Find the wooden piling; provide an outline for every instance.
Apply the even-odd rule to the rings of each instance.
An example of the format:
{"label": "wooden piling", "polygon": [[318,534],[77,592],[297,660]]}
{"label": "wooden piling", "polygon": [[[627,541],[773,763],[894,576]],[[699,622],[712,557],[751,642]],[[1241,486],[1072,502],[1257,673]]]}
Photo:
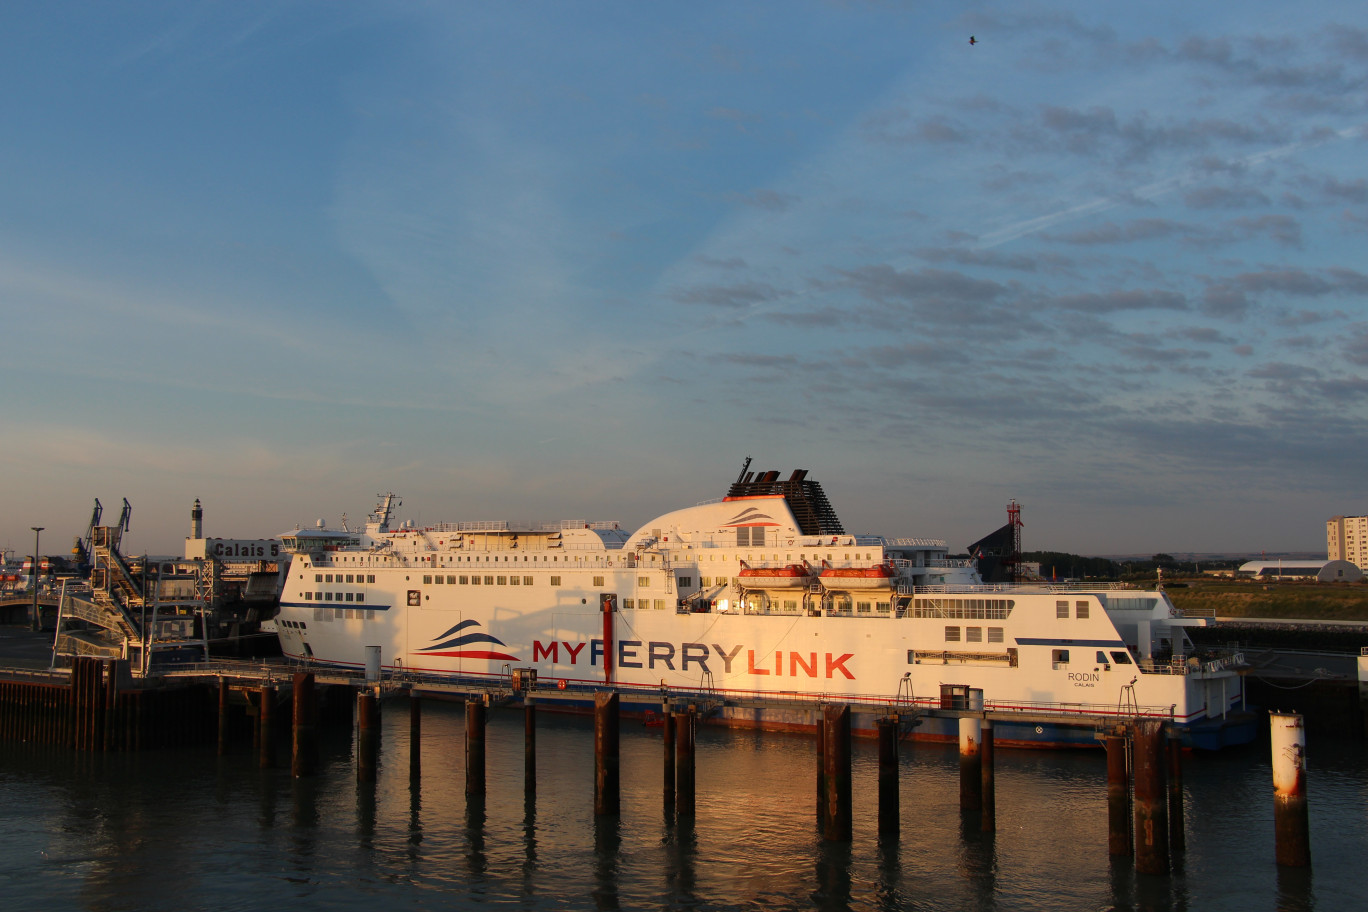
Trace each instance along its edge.
{"label": "wooden piling", "polygon": [[675,785],[676,805],[677,816],[692,818],[695,812],[695,743],[694,714],[689,712],[672,713],[674,728],[676,755],[676,781]]}
{"label": "wooden piling", "polygon": [[963,812],[982,811],[981,719],[974,717],[962,717],[958,720],[959,736],[960,783],[960,807]]}
{"label": "wooden piling", "polygon": [[485,797],[486,791],[486,709],[481,699],[469,699],[466,704],[466,769],[465,792],[467,799]]}
{"label": "wooden piling", "polygon": [[981,769],[981,803],[980,828],[982,832],[994,832],[996,828],[995,815],[994,733],[991,720],[985,718],[981,724],[980,765]]}
{"label": "wooden piling", "polygon": [[264,769],[273,768],[275,761],[274,708],[276,691],[273,685],[267,683],[260,688],[260,700],[259,725],[260,729],[259,750],[259,766]]}
{"label": "wooden piling", "polygon": [[1135,723],[1133,741],[1134,808],[1134,839],[1136,872],[1147,874],[1168,874],[1170,870],[1170,854],[1168,838],[1167,795],[1165,784],[1165,740],[1161,721],[1148,720]]}
{"label": "wooden piling", "polygon": [[617,693],[597,693],[595,697],[595,733],[594,744],[595,766],[595,813],[600,816],[620,814],[620,732],[619,697]]}
{"label": "wooden piling", "polygon": [[416,691],[410,688],[408,692],[410,733],[409,734],[409,770],[411,782],[418,782],[421,778],[422,731],[422,705],[421,698]]}
{"label": "wooden piling", "polygon": [[851,713],[848,703],[825,706],[825,768],[826,806],[824,838],[830,841],[850,841],[853,834],[853,818],[851,796]]}
{"label": "wooden piling", "polygon": [[1180,733],[1170,727],[1166,741],[1166,748],[1168,771],[1167,788],[1169,832],[1169,844],[1171,852],[1185,852],[1185,828],[1183,806],[1182,765],[1182,746]]}
{"label": "wooden piling", "polygon": [[318,758],[315,679],[312,672],[294,673],[292,681],[292,732],[291,771],[293,777],[312,776],[316,771]]}
{"label": "wooden piling", "polygon": [[1275,856],[1277,865],[1285,867],[1309,867],[1311,863],[1309,843],[1309,814],[1306,795],[1305,766],[1305,731],[1302,715],[1291,713],[1270,712],[1272,764],[1275,795]]}
{"label": "wooden piling", "polygon": [[1107,769],[1108,837],[1109,854],[1113,856],[1128,856],[1132,853],[1129,790],[1128,743],[1124,734],[1118,732],[1107,734],[1104,739]]}
{"label": "wooden piling", "polygon": [[229,699],[230,689],[226,679],[220,678],[218,683],[217,706],[217,755],[222,756],[228,754],[229,736]]}
{"label": "wooden piling", "polygon": [[106,752],[112,751],[114,739],[113,734],[114,712],[117,690],[116,662],[112,659],[105,659],[103,665],[103,691],[101,705],[101,723],[100,727],[101,749]]}
{"label": "wooden piling", "polygon": [[356,713],[357,717],[356,768],[358,782],[372,782],[376,780],[378,756],[378,744],[379,736],[375,694],[370,689],[363,689],[357,693]]}
{"label": "wooden piling", "polygon": [[817,826],[819,830],[825,831],[827,812],[826,779],[826,727],[824,707],[819,706],[816,712],[816,756],[817,760],[816,779],[816,812]]}
{"label": "wooden piling", "polygon": [[878,834],[881,839],[898,839],[900,832],[900,802],[898,740],[899,723],[896,717],[886,717],[878,720]]}
{"label": "wooden piling", "polygon": [[675,727],[668,703],[662,705],[663,766],[663,807],[669,811],[673,811],[676,799],[675,790],[676,775],[675,738]]}
{"label": "wooden piling", "polygon": [[529,694],[524,698],[524,785],[525,797],[535,795],[537,787],[536,706],[534,698]]}

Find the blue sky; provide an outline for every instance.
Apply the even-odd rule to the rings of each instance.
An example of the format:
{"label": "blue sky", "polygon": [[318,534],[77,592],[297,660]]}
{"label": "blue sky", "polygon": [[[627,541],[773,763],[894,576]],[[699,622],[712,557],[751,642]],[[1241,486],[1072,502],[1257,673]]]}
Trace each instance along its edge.
{"label": "blue sky", "polygon": [[612,518],[632,527],[673,508],[722,495],[748,454],[758,469],[810,469],[850,531],[944,537],[957,549],[1003,523],[1008,499],[1022,502],[1026,547],[1087,552],[1322,550],[1328,516],[1364,513],[1368,398],[1368,17],[1361,4],[823,3],[12,3],[0,9],[0,304],[6,356],[0,362],[0,545],[26,553],[40,524],[46,552],[61,552],[85,526],[93,499],[134,504],[129,550],[178,553],[197,496],[211,536],[257,537],[370,509],[377,491],[396,490],[414,520]]}

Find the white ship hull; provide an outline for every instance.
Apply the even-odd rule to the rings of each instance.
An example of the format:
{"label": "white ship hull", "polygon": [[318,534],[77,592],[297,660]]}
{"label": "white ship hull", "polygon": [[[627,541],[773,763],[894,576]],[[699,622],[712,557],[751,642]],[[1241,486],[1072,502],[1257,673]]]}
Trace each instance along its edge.
{"label": "white ship hull", "polygon": [[[504,678],[514,669],[535,669],[542,687],[615,686],[628,702],[659,705],[662,693],[703,694],[744,704],[748,698],[818,698],[901,708],[935,708],[973,688],[982,690],[986,709],[998,715],[1055,716],[1074,734],[1061,738],[1053,725],[1029,724],[1005,741],[1088,741],[1099,720],[1139,713],[1190,726],[1217,722],[1242,705],[1242,680],[1227,668],[1167,656],[1186,651],[1182,628],[1206,622],[1179,617],[1163,591],[978,586],[970,568],[947,566],[942,542],[901,549],[884,541],[803,529],[783,495],[737,497],[664,515],[631,535],[612,524],[473,523],[390,531],[386,512],[347,542],[318,546],[328,533],[298,534],[277,623],[284,653],[293,659],[361,668],[375,646],[385,669],[469,680]],[[757,591],[737,585],[741,566],[780,566],[806,560],[858,568],[891,563],[899,574],[879,592]],[[804,727],[807,715],[777,709],[723,708],[724,720],[767,727]]]}

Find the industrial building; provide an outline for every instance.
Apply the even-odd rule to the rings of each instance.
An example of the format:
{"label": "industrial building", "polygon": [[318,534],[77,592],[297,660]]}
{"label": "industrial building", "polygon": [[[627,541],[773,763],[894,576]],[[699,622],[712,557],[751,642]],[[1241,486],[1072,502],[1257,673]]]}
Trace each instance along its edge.
{"label": "industrial building", "polygon": [[1236,572],[1235,577],[1279,580],[1302,579],[1314,579],[1321,582],[1356,582],[1364,579],[1364,574],[1355,563],[1343,560],[1301,560],[1283,559],[1271,561],[1264,560],[1245,562]]}

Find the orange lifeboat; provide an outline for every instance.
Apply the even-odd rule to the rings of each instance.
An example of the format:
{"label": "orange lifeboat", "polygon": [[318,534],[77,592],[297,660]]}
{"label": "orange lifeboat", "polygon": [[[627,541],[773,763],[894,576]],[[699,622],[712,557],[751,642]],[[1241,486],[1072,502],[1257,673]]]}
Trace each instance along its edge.
{"label": "orange lifeboat", "polygon": [[808,568],[801,564],[791,564],[781,567],[751,567],[743,561],[738,576],[738,582],[743,588],[754,589],[777,589],[800,588],[806,586],[810,575]]}
{"label": "orange lifeboat", "polygon": [[846,590],[891,589],[896,572],[892,566],[887,564],[880,564],[869,567],[834,568],[828,566],[822,570],[819,577],[824,586],[829,589]]}

